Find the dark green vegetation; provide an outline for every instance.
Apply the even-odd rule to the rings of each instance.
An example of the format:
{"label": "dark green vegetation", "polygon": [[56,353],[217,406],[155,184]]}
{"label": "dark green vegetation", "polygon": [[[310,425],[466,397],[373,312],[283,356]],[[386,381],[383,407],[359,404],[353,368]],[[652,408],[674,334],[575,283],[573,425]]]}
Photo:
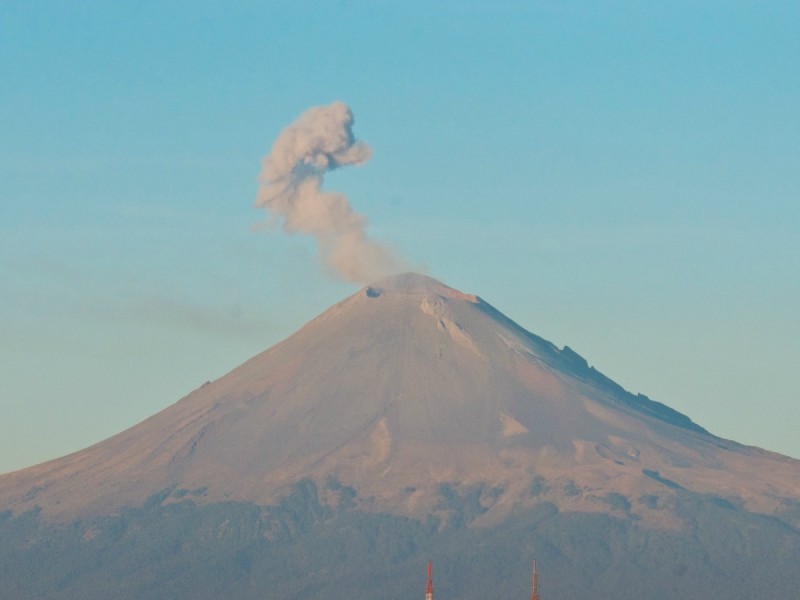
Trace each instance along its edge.
{"label": "dark green vegetation", "polygon": [[[619,493],[607,497],[609,507],[618,515],[565,513],[545,502],[492,528],[468,527],[477,510],[473,497],[442,489],[442,500],[454,515],[445,528],[434,518],[425,522],[356,510],[351,502],[355,491],[332,482],[326,488],[324,505],[318,488],[307,479],[276,508],[233,502],[200,506],[193,501],[203,490],[167,490],[151,498],[143,508],[124,510],[118,515],[60,525],[42,524],[35,510],[16,517],[0,513],[0,597],[18,599],[274,599],[333,600],[363,597],[396,600],[423,597],[426,559],[434,560],[436,599],[528,598],[530,561],[535,557],[540,561],[540,590],[544,599],[575,600],[592,597],[638,600],[707,600],[738,597],[790,598],[800,586],[800,531],[783,520],[751,514],[721,499],[682,492],[674,509],[688,525],[680,531],[642,528],[624,514],[630,501]],[[798,507],[787,507],[788,522],[797,523]]]}

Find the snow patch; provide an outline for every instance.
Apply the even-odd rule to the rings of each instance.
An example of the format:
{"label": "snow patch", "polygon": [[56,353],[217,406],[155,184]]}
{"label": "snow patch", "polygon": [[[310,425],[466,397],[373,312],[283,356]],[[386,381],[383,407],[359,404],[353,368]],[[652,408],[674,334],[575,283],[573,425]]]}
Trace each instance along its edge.
{"label": "snow patch", "polygon": [[458,344],[467,348],[479,356],[481,356],[480,350],[468,333],[456,322],[451,319],[446,315],[445,306],[447,302],[446,298],[439,296],[432,298],[425,296],[420,303],[420,308],[423,313],[432,316],[437,319],[437,328],[446,333]]}
{"label": "snow patch", "polygon": [[383,462],[390,457],[393,438],[386,419],[384,416],[378,423],[371,433],[369,440],[372,447],[371,458],[374,463],[378,464]]}
{"label": "snow patch", "polygon": [[443,297],[437,296],[434,300],[426,296],[422,300],[420,304],[420,308],[424,314],[436,317],[443,315],[444,309],[444,304],[446,301]]}
{"label": "snow patch", "polygon": [[502,432],[503,437],[509,437],[529,433],[529,430],[520,422],[506,413],[501,413],[500,418],[503,429]]}

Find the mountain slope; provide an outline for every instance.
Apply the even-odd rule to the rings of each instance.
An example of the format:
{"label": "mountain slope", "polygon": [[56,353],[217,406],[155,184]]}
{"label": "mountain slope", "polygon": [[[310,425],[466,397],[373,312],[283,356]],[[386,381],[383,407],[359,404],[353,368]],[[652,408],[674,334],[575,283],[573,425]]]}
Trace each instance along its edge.
{"label": "mountain slope", "polygon": [[529,560],[535,556],[552,579],[542,589],[569,600],[599,594],[627,598],[720,598],[745,592],[777,597],[800,583],[800,461],[719,438],[669,407],[624,390],[567,347],[560,349],[520,327],[484,301],[420,275],[408,274],[374,283],[329,309],[290,337],[134,427],[75,454],[0,477],[0,590],[17,598],[215,598],[220,597],[343,598],[380,588],[386,598],[408,597],[408,579],[433,555],[445,563],[445,598],[525,593]]}
{"label": "mountain slope", "polygon": [[[291,485],[306,477],[321,482],[331,476],[354,488],[376,508],[417,517],[429,513],[437,503],[440,483],[497,490],[481,501],[492,504],[489,517],[503,518],[517,507],[531,505],[531,488],[544,477],[554,489],[546,499],[580,510],[593,510],[593,490],[643,496],[682,488],[723,496],[759,512],[773,512],[783,497],[800,498],[799,462],[719,439],[668,407],[629,393],[587,365],[586,361],[568,348],[560,349],[524,330],[476,296],[465,295],[423,275],[407,274],[372,285],[329,309],[291,337],[135,427],[76,454],[0,478],[0,505],[19,511],[38,505],[45,515],[87,514],[138,505],[163,488],[204,489],[203,501],[239,500],[266,504],[274,501]],[[635,503],[635,514],[652,517],[646,503]]]}

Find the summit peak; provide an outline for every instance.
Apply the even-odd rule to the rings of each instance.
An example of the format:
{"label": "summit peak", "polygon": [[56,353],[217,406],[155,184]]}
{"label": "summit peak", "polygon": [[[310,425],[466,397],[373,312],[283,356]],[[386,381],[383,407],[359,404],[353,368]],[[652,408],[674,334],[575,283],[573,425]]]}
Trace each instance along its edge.
{"label": "summit peak", "polygon": [[447,298],[454,298],[477,302],[477,296],[467,294],[446,285],[434,278],[414,272],[408,272],[402,274],[386,277],[371,284],[364,289],[366,294],[373,297],[385,294],[419,296],[425,296],[433,294]]}

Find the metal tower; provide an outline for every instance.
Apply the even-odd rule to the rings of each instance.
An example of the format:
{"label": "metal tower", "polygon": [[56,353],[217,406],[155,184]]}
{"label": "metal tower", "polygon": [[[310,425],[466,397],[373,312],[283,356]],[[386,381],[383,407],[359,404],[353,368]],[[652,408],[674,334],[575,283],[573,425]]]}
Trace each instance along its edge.
{"label": "metal tower", "polygon": [[433,600],[433,595],[432,572],[432,568],[431,561],[428,561],[428,572],[426,589],[425,600]]}
{"label": "metal tower", "polygon": [[538,592],[538,583],[537,564],[535,559],[533,562],[533,569],[532,582],[533,586],[531,600],[540,600]]}

